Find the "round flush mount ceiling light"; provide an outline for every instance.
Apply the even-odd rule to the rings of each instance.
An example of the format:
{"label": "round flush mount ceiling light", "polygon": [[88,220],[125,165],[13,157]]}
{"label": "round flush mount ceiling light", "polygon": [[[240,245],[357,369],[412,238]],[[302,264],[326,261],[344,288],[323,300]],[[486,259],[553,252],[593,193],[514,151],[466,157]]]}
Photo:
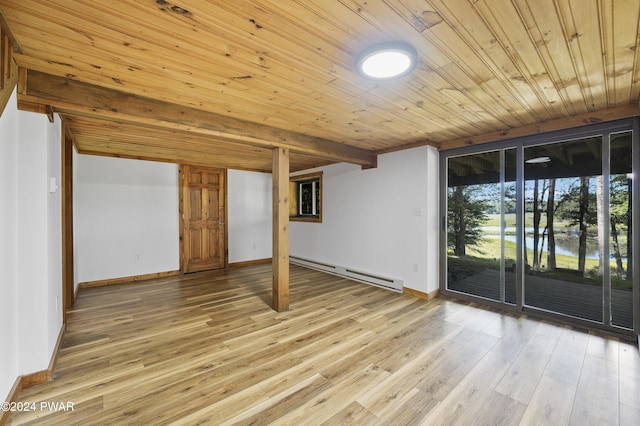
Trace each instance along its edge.
{"label": "round flush mount ceiling light", "polygon": [[416,67],[417,59],[417,53],[415,49],[406,43],[398,42],[389,42],[375,45],[368,48],[363,51],[358,55],[356,64],[358,73],[367,78],[381,80],[398,78],[408,74]]}

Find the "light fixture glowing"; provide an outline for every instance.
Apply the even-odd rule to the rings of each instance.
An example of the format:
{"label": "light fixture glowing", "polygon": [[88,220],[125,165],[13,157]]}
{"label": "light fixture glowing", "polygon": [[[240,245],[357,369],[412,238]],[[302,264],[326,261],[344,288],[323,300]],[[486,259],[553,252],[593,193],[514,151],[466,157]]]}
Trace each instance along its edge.
{"label": "light fixture glowing", "polygon": [[539,157],[532,158],[530,159],[525,161],[525,163],[530,164],[536,164],[547,163],[551,161],[551,158],[547,156],[541,156]]}
{"label": "light fixture glowing", "polygon": [[417,54],[414,48],[405,43],[399,42],[391,42],[374,45],[361,52],[357,58],[357,70],[362,76],[373,79],[383,80],[401,77],[409,73],[416,67],[417,59]]}

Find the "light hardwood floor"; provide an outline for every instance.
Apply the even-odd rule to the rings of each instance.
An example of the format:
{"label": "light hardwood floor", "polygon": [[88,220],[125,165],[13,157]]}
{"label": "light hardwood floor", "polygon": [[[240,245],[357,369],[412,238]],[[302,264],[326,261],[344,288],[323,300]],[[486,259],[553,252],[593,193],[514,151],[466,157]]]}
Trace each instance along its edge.
{"label": "light hardwood floor", "polygon": [[488,424],[566,425],[640,425],[640,358],[637,346],[610,338],[521,316],[504,315],[478,306],[441,299],[426,301],[295,266],[291,269],[291,310],[280,314],[270,309],[271,269],[269,264],[107,287],[82,289],[71,313],[53,382],[21,391],[20,402],[73,402],[73,411],[38,410],[10,415],[9,424],[93,425],[159,424],[398,425],[481,425]]}

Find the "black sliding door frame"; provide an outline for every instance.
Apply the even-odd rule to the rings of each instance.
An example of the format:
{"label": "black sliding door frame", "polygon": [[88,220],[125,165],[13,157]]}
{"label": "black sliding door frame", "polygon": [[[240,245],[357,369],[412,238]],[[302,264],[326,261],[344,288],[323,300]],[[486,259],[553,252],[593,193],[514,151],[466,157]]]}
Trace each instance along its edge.
{"label": "black sliding door frame", "polygon": [[[507,140],[475,146],[469,146],[440,152],[440,210],[441,220],[440,243],[441,252],[440,261],[440,290],[443,295],[463,300],[477,302],[504,310],[515,312],[524,312],[533,316],[557,320],[569,324],[608,331],[627,336],[632,335],[637,338],[640,330],[640,228],[640,138],[640,118],[620,120]],[[621,328],[611,323],[611,280],[609,261],[604,261],[603,296],[603,317],[601,322],[593,321],[533,307],[527,306],[524,294],[525,266],[524,228],[525,198],[524,155],[525,148],[591,137],[602,137],[602,169],[604,209],[604,217],[608,219],[610,206],[610,135],[632,130],[632,168],[634,176],[632,182],[631,205],[632,217],[631,224],[633,231],[632,256],[633,274],[632,278],[633,320],[633,329]],[[447,287],[448,271],[447,227],[448,201],[448,163],[450,159],[461,156],[499,151],[500,159],[500,193],[504,201],[505,167],[505,153],[506,149],[516,149],[516,159],[517,165],[515,173],[516,221],[515,225],[517,254],[515,269],[516,279],[515,304],[505,303],[504,290],[505,281],[504,276],[504,232],[501,230],[500,291],[500,300],[486,298],[452,290]],[[609,260],[610,246],[610,226],[604,226],[604,241],[603,257]],[[504,208],[501,208],[501,229],[504,222]]]}

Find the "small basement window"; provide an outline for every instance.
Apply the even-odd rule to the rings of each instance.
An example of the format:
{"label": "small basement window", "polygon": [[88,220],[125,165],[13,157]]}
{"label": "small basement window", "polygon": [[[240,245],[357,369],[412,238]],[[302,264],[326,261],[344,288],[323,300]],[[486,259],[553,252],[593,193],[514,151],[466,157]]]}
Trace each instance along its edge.
{"label": "small basement window", "polygon": [[290,221],[322,222],[322,171],[316,173],[290,177],[289,193],[290,207]]}

